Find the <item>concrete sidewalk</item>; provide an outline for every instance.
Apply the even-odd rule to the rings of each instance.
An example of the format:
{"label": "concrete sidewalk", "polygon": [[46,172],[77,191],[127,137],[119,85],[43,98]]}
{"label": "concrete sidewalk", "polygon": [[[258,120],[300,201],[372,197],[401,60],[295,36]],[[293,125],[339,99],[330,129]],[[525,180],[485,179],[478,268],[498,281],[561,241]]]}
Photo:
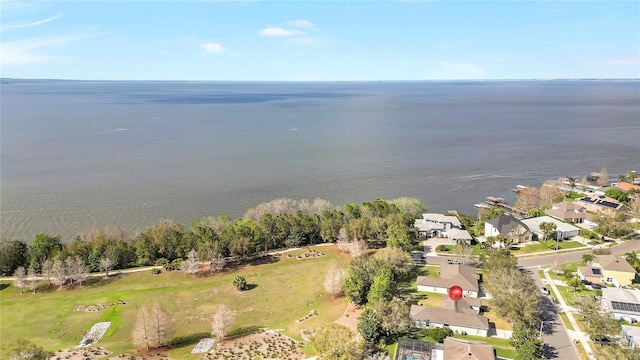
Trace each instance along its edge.
{"label": "concrete sidewalk", "polygon": [[575,339],[579,340],[586,352],[590,360],[597,360],[593,353],[586,337],[584,333],[580,329],[572,313],[570,308],[564,300],[557,288],[554,280],[550,276],[548,270],[543,272],[547,281],[547,286],[551,287],[552,290],[558,299],[561,307],[562,307],[564,312],[567,316],[574,330]]}

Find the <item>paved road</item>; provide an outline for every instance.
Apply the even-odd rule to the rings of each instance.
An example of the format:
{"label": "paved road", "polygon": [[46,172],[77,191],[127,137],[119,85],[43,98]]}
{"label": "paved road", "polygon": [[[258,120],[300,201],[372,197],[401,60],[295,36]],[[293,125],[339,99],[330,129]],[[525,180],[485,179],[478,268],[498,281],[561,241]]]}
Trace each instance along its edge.
{"label": "paved road", "polygon": [[[581,251],[551,255],[529,258],[518,258],[518,265],[525,267],[529,267],[543,265],[551,265],[556,258],[559,257],[563,263],[579,261],[583,255],[592,253],[592,249]],[[613,255],[623,255],[634,250],[640,250],[640,240],[629,240],[611,248]]]}

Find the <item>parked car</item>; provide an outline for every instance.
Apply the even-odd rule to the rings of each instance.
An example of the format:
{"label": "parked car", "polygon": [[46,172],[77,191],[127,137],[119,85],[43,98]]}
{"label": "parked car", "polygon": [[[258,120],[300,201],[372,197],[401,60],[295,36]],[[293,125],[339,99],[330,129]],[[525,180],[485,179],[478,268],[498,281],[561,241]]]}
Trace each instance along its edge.
{"label": "parked car", "polygon": [[546,287],[542,286],[540,288],[541,293],[545,295],[550,295],[550,292]]}
{"label": "parked car", "polygon": [[461,261],[457,259],[448,259],[447,262],[449,264],[461,264]]}
{"label": "parked car", "polygon": [[591,286],[593,289],[601,289],[604,287],[601,284],[597,283],[592,283]]}

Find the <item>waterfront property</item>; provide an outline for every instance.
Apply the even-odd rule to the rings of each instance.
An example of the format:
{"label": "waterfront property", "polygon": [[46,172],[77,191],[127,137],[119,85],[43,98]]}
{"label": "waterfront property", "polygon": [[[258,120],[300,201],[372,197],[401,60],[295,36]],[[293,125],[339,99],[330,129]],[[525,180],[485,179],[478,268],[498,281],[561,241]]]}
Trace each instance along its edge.
{"label": "waterfront property", "polygon": [[540,228],[540,224],[545,223],[543,222],[556,224],[556,229],[554,232],[552,239],[568,239],[579,235],[580,229],[575,226],[555,219],[549,216],[540,216],[542,217],[529,218],[521,221],[530,229],[530,231],[537,235],[540,240],[544,237],[544,232]]}
{"label": "waterfront property", "polygon": [[546,210],[545,213],[548,215],[561,220],[567,222],[578,224],[583,223],[585,219],[586,215],[586,207],[583,206],[574,202],[568,202],[564,201],[552,205],[551,208]]}
{"label": "waterfront property", "polygon": [[614,213],[615,211],[624,209],[625,205],[612,198],[608,197],[604,195],[589,195],[576,200],[576,204],[580,205],[585,207],[587,211],[596,212],[600,211],[604,211],[608,213]]}
{"label": "waterfront property", "polygon": [[471,245],[473,238],[466,230],[462,229],[462,226],[459,220],[456,216],[452,216],[434,213],[426,213],[422,215],[422,219],[415,219],[414,226],[418,231],[419,234],[426,238],[450,238],[450,245],[464,244]]}
{"label": "waterfront property", "polygon": [[474,267],[458,264],[443,264],[440,269],[440,278],[424,276],[417,276],[417,291],[431,292],[443,294],[447,294],[450,287],[456,285],[461,287],[463,291],[463,295],[467,297],[476,298],[479,296],[479,283],[480,277],[477,273]]}
{"label": "waterfront property", "polygon": [[481,315],[475,314],[471,314],[444,309],[431,307],[427,307],[419,305],[412,305],[410,311],[410,315],[415,327],[426,329],[440,327],[447,327],[458,333],[484,337],[488,337],[489,327],[489,323],[487,318]]}
{"label": "waterfront property", "polygon": [[640,321],[640,290],[632,290],[617,288],[602,288],[602,305],[603,309],[611,313],[615,319],[622,319],[634,323]]}
{"label": "waterfront property", "polygon": [[494,237],[500,235],[506,236],[513,244],[518,244],[531,241],[532,239],[532,233],[528,227],[521,221],[512,216],[506,215],[502,215],[485,222],[485,237]]}

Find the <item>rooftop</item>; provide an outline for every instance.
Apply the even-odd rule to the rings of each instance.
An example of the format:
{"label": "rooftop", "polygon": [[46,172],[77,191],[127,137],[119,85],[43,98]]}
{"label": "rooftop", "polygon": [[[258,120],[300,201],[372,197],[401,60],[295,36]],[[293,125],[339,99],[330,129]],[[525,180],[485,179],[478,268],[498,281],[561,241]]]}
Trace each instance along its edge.
{"label": "rooftop", "polygon": [[495,360],[495,353],[493,347],[484,342],[461,339],[450,337],[444,338],[444,360]]}
{"label": "rooftop", "polygon": [[441,270],[440,277],[438,278],[426,276],[417,276],[417,285],[441,287],[442,288],[449,288],[454,285],[458,285],[464,290],[480,291],[478,283],[479,277],[474,267],[457,264],[442,264],[440,270]]}
{"label": "rooftop", "polygon": [[416,320],[427,321],[439,324],[456,326],[476,329],[487,330],[489,329],[489,323],[487,318],[483,316],[475,314],[468,314],[460,312],[454,312],[450,310],[431,307],[426,307],[418,305],[412,305],[410,311],[411,319]]}
{"label": "rooftop", "polygon": [[613,255],[596,255],[595,260],[604,270],[626,272],[630,272],[635,273],[635,269],[622,257]]}

